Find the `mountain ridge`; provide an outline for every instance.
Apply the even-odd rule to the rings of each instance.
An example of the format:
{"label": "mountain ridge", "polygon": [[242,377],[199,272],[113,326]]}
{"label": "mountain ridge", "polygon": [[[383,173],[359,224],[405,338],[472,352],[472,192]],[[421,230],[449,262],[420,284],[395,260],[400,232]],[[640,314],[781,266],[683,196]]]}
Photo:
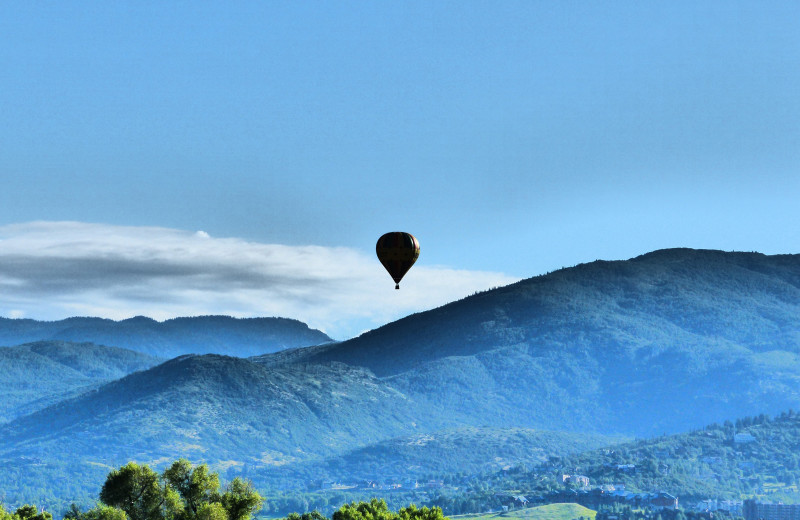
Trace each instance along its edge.
{"label": "mountain ridge", "polygon": [[[600,281],[589,276],[600,274],[607,276],[617,270],[636,272],[631,266],[651,264],[657,268],[650,273],[653,286],[666,284],[663,279],[670,271],[681,272],[678,267],[692,262],[696,266],[703,262],[719,267],[724,266],[750,270],[761,275],[781,273],[781,282],[790,285],[793,290],[792,301],[796,306],[800,287],[800,255],[766,255],[759,253],[730,252],[676,248],[658,250],[626,260],[597,260],[526,279],[503,287],[479,293],[425,312],[416,313],[353,338],[317,350],[307,357],[307,361],[326,360],[357,360],[380,376],[390,375],[403,369],[408,369],[409,365],[390,351],[394,345],[405,343],[407,335],[397,332],[403,329],[418,330],[426,324],[424,318],[435,314],[437,321],[452,320],[451,331],[467,325],[477,337],[484,333],[491,333],[493,328],[502,328],[504,337],[496,337],[497,346],[513,345],[516,339],[521,339],[518,327],[510,329],[507,309],[498,309],[498,302],[492,302],[492,309],[480,308],[476,303],[484,299],[502,300],[504,295],[515,296],[527,304],[526,311],[534,316],[555,308],[562,310],[566,307],[580,305],[570,299],[579,285],[594,290]],[[439,342],[426,346],[426,352],[434,352],[436,347],[446,347],[438,351],[459,355],[469,355],[474,352],[469,350],[470,342],[456,349],[448,342],[439,337]],[[632,291],[632,281],[618,278],[619,285],[614,292]],[[672,315],[674,325],[680,328],[688,321]],[[392,360],[383,364],[375,363],[376,351],[382,358]],[[549,286],[550,292],[541,297],[541,286]],[[714,271],[706,269],[705,276],[713,275]],[[782,291],[773,284],[772,288],[780,295]],[[601,289],[606,290],[613,287],[606,283]],[[378,337],[383,343],[375,350]],[[626,303],[623,299],[618,305],[624,309]],[[673,288],[671,296],[679,296]],[[796,333],[791,340],[799,341]],[[670,325],[670,321],[666,320],[662,325]],[[726,263],[723,259],[736,261]],[[773,265],[764,265],[764,260]]]}
{"label": "mountain ridge", "polygon": [[245,357],[278,351],[285,348],[313,345],[333,341],[327,335],[297,320],[285,318],[236,318],[228,316],[212,315],[206,316],[172,318],[161,322],[143,316],[139,316],[117,321],[103,318],[83,317],[74,317],[56,321],[39,321],[28,319],[0,318],[0,344],[13,345],[45,340],[57,340],[75,342],[88,342],[125,348],[163,358],[170,358],[185,354],[217,353]]}
{"label": "mountain ridge", "polygon": [[4,425],[0,432],[0,461],[12,466],[23,455],[49,461],[68,447],[87,463],[111,466],[126,458],[155,463],[169,456],[225,465],[234,474],[278,472],[286,465],[323,461],[398,437],[469,428],[521,428],[643,437],[689,430],[714,422],[800,407],[800,257],[683,249],[658,251],[626,261],[598,261],[569,268],[468,297],[436,309],[415,314],[346,341],[242,358],[211,354],[179,357]]}
{"label": "mountain ridge", "polygon": [[164,360],[146,354],[116,347],[107,347],[90,343],[75,343],[60,341],[40,341],[11,347],[0,347],[0,380],[4,383],[0,393],[0,423],[43,409],[68,397],[73,396],[133,372],[149,368]]}
{"label": "mountain ridge", "polygon": [[[144,371],[134,373],[6,424],[0,432],[0,445],[10,446],[40,440],[40,449],[55,455],[69,444],[74,452],[89,451],[103,445],[103,452],[135,457],[139,460],[155,460],[165,456],[201,456],[212,445],[216,449],[210,460],[231,459],[256,464],[265,454],[290,460],[335,454],[337,450],[356,446],[367,437],[414,432],[412,406],[404,407],[405,397],[363,369],[340,364],[298,366],[277,371],[242,358],[212,354],[180,356]],[[364,402],[373,402],[374,422],[366,425],[351,417]],[[103,433],[87,437],[80,432],[97,431]],[[113,456],[107,463],[119,463]]]}
{"label": "mountain ridge", "polygon": [[[416,398],[447,405],[457,412],[462,404],[509,417],[527,427],[635,435],[675,432],[731,417],[777,412],[800,404],[798,360],[800,342],[800,255],[769,255],[682,248],[656,251],[624,261],[597,261],[560,270],[471,296],[429,311],[413,314],[353,339],[293,353],[292,362],[343,362],[363,366]],[[595,408],[593,415],[566,419],[562,412],[567,402],[580,411]],[[521,409],[546,410],[528,421]],[[469,409],[459,415],[466,421]],[[655,393],[650,388],[670,389]]]}

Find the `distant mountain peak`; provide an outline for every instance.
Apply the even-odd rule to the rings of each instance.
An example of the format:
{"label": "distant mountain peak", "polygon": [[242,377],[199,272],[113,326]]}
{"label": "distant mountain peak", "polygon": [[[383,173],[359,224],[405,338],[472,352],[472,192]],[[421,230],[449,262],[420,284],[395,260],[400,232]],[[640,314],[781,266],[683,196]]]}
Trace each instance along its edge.
{"label": "distant mountain peak", "polygon": [[281,318],[236,318],[228,316],[204,316],[176,318],[160,322],[146,316],[137,316],[119,321],[90,317],[74,317],[52,322],[0,318],[0,345],[14,345],[43,340],[60,340],[74,342],[86,342],[126,348],[165,358],[173,357],[187,353],[217,353],[245,357],[279,351],[283,349],[321,344],[333,341],[327,335],[297,320]]}
{"label": "distant mountain peak", "polygon": [[[403,380],[409,389],[436,396],[435,401],[459,407],[451,395],[458,395],[484,410],[517,416],[522,402],[540,412],[552,406],[552,418],[563,412],[554,399],[579,411],[591,406],[606,411],[583,423],[570,418],[574,428],[599,427],[605,433],[643,434],[646,428],[674,431],[716,420],[765,412],[772,413],[800,405],[795,381],[800,378],[800,334],[800,255],[781,255],[682,248],[659,250],[625,261],[597,261],[564,269],[471,296],[432,310],[411,315],[350,340],[293,354],[295,363],[338,361],[367,367],[380,377]],[[480,403],[473,392],[495,397]],[[653,407],[663,411],[650,417]],[[549,427],[535,422],[530,426]]]}
{"label": "distant mountain peak", "polygon": [[118,323],[135,324],[154,324],[159,322],[149,317],[139,315],[133,317],[119,321]]}

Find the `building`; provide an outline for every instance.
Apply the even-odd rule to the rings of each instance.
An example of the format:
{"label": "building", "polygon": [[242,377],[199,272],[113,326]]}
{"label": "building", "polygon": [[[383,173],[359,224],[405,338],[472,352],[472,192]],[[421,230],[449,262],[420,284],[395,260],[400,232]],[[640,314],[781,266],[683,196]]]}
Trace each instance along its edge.
{"label": "building", "polygon": [[742,515],[742,501],[728,500],[707,499],[699,502],[695,508],[698,511],[706,512],[725,511],[735,515]]}
{"label": "building", "polygon": [[743,513],[746,520],[800,520],[800,504],[794,505],[764,503],[752,500],[745,500],[743,504]]}
{"label": "building", "polygon": [[655,508],[664,509],[669,509],[674,510],[678,508],[678,498],[670,494],[663,492],[659,492],[652,496],[649,500],[649,504]]}
{"label": "building", "polygon": [[521,507],[527,507],[529,503],[528,499],[524,496],[521,495],[517,496],[513,496],[514,502],[515,505],[519,505]]}
{"label": "building", "polygon": [[747,444],[755,442],[756,440],[754,436],[750,434],[746,433],[739,434],[734,434],[734,444]]}
{"label": "building", "polygon": [[570,483],[574,485],[585,487],[589,487],[589,477],[582,475],[562,475],[562,480],[565,484]]}

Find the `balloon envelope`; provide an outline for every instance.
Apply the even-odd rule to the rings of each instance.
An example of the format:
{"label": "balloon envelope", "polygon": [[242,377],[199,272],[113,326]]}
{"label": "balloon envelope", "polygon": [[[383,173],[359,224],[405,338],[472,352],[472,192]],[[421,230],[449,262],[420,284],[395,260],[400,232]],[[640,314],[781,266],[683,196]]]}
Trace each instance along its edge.
{"label": "balloon envelope", "polygon": [[419,241],[411,234],[403,232],[391,232],[385,234],[379,238],[376,247],[376,252],[380,261],[392,277],[396,284],[396,289],[399,289],[399,283],[403,277],[408,271],[418,258],[420,251]]}

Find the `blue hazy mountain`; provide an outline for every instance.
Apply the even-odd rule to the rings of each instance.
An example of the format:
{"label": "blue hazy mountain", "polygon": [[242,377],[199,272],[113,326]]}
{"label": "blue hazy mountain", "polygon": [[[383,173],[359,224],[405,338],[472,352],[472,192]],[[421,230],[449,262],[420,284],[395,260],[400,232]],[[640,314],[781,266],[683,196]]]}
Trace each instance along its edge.
{"label": "blue hazy mountain", "polygon": [[[134,460],[157,466],[180,457],[224,469],[229,477],[241,473],[264,485],[305,489],[309,480],[358,474],[364,478],[378,478],[390,464],[395,475],[405,467],[421,466],[412,472],[421,476],[438,470],[453,471],[488,469],[521,457],[534,462],[602,444],[610,439],[595,435],[495,428],[464,428],[429,403],[415,400],[363,368],[337,363],[288,365],[274,368],[245,359],[218,355],[188,355],[134,373],[3,425],[0,429],[0,474],[7,478],[1,489],[11,503],[34,501],[60,507],[74,501],[88,504],[110,469]],[[419,462],[444,453],[448,456],[424,467]]]}
{"label": "blue hazy mountain", "polygon": [[208,354],[181,356],[144,371],[139,371],[0,426],[0,474],[4,476],[1,488],[8,502],[67,503],[71,501],[86,502],[96,493],[109,469],[133,460],[155,465],[180,457],[233,469],[268,468],[278,471],[287,464],[330,457],[373,441],[416,433],[417,405],[364,369],[337,363],[322,365],[300,365],[274,369],[240,358]]}
{"label": "blue hazy mountain", "polygon": [[319,479],[343,482],[358,480],[398,481],[421,479],[431,475],[445,475],[457,473],[476,475],[522,465],[533,467],[546,463],[550,458],[585,452],[593,448],[619,443],[626,439],[593,434],[516,428],[463,427],[388,439],[361,447],[327,459],[285,466],[280,472],[259,472],[255,477],[264,479],[265,486],[276,488],[288,479],[295,479],[300,484]]}
{"label": "blue hazy mountain", "polygon": [[106,347],[88,343],[72,343],[60,341],[41,341],[12,347],[0,347],[0,423],[28,414],[136,371],[147,369],[163,361],[150,355],[114,347]]}
{"label": "blue hazy mountain", "polygon": [[136,372],[98,388],[6,424],[0,433],[0,446],[41,438],[39,453],[57,454],[68,449],[75,453],[91,453],[102,445],[98,458],[112,464],[115,460],[153,460],[166,456],[254,462],[268,460],[279,463],[305,458],[332,455],[370,441],[414,432],[414,403],[365,369],[338,363],[319,365],[301,365],[272,369],[242,358],[208,354],[180,356],[147,370]]}
{"label": "blue hazy mountain", "polygon": [[478,427],[491,430],[513,428],[646,436],[687,430],[730,419],[800,408],[800,256],[678,249],[658,251],[626,261],[593,262],[539,276],[408,317],[345,342],[291,349],[247,359],[216,355],[184,356],[130,375],[11,422],[0,429],[0,468],[23,479],[44,478],[42,472],[78,459],[82,468],[108,468],[131,459],[152,463],[184,457],[252,475],[277,474],[290,466],[329,459],[379,445],[383,464],[393,438]]}
{"label": "blue hazy mountain", "polygon": [[431,311],[415,314],[345,342],[256,358],[265,363],[338,361],[366,368],[404,393],[442,408],[463,423],[498,424],[644,436],[681,431],[729,418],[780,412],[800,404],[800,256],[681,249],[656,251],[627,261],[599,261],[568,268],[466,298]]}
{"label": "blue hazy mountain", "polygon": [[15,345],[44,340],[57,340],[75,342],[87,342],[124,348],[167,359],[186,354],[216,353],[244,357],[278,351],[287,348],[320,344],[332,341],[327,335],[297,320],[281,318],[257,318],[239,319],[226,316],[206,316],[177,318],[160,322],[141,316],[119,321],[106,319],[77,317],[51,322],[22,319],[0,318],[0,345]]}

